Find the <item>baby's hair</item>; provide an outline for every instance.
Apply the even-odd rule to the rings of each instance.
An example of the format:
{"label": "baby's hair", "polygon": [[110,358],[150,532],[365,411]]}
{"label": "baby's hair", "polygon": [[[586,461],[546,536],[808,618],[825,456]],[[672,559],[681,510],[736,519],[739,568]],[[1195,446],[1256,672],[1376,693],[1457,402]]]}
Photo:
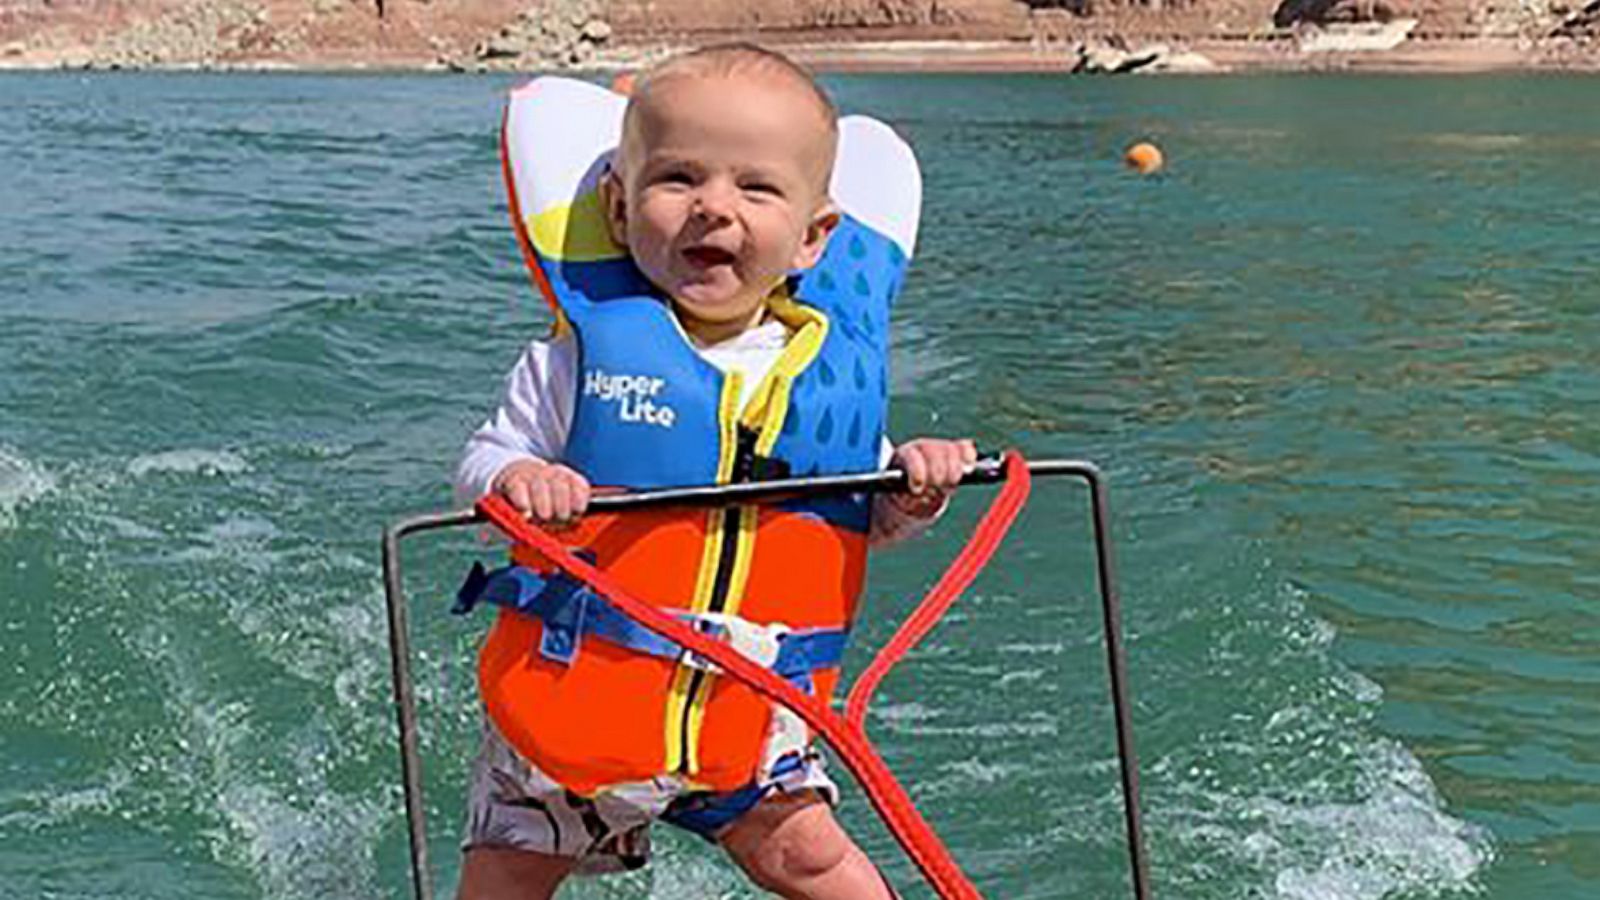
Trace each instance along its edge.
{"label": "baby's hair", "polygon": [[650,83],[654,80],[675,75],[703,75],[734,76],[742,74],[776,75],[792,81],[802,87],[813,100],[828,129],[833,133],[837,132],[838,110],[832,100],[816,81],[809,71],[784,55],[753,43],[740,41],[714,44],[672,57],[646,70],[638,81],[632,96],[636,102],[649,92]]}
{"label": "baby's hair", "polygon": [[[825,194],[829,185],[838,139],[837,108],[808,71],[784,55],[749,42],[730,42],[707,46],[672,57],[646,70],[639,75],[630,94],[623,122],[623,147],[630,143],[628,135],[634,135],[640,110],[651,103],[652,86],[675,77],[704,78],[736,78],[740,76],[764,77],[777,80],[800,89],[811,102],[819,117],[824,141],[823,162],[816,174],[820,191]],[[613,163],[613,172],[623,167],[626,154],[621,148]]]}

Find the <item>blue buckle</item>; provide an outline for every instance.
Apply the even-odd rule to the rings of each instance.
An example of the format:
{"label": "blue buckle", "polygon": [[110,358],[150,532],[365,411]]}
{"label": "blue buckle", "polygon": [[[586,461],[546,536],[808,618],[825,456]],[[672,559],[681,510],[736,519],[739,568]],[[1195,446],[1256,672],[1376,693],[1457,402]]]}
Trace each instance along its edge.
{"label": "blue buckle", "polygon": [[509,566],[486,571],[481,563],[475,562],[457,594],[451,612],[455,614],[466,614],[483,602],[526,612],[535,612],[546,588],[546,579],[533,571],[518,566]]}
{"label": "blue buckle", "polygon": [[[542,574],[514,564],[488,572],[476,562],[457,594],[452,612],[463,614],[485,602],[539,619],[542,627],[538,650],[540,657],[570,667],[581,649],[582,641],[591,636],[656,657],[670,659],[708,674],[721,674],[721,669],[712,661],[635,622],[584,583],[560,573]],[[807,693],[814,693],[813,671],[839,666],[848,634],[844,630],[822,629],[793,630],[778,624],[759,625],[727,614],[678,612],[679,620],[703,635],[735,650],[742,656],[784,678]]]}
{"label": "blue buckle", "polygon": [[594,593],[586,587],[570,579],[549,579],[540,598],[543,606],[542,629],[539,652],[542,657],[569,667],[577,656],[581,638],[584,633],[590,601],[595,598]]}
{"label": "blue buckle", "polygon": [[[720,642],[727,642],[730,630],[726,622],[712,614],[691,615],[679,617],[682,621],[698,633]],[[712,674],[718,674],[721,670],[712,660],[686,647],[681,647],[679,662],[689,667]]]}
{"label": "blue buckle", "polygon": [[463,583],[457,591],[455,601],[449,610],[456,615],[466,615],[475,607],[482,598],[490,578],[489,574],[481,562],[474,562],[471,569]]}

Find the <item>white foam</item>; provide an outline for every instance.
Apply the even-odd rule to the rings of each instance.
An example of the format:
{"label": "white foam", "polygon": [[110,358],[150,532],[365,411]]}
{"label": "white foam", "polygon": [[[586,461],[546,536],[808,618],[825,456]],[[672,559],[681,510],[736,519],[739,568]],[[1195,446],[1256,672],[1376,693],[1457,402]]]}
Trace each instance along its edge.
{"label": "white foam", "polygon": [[1517,148],[1529,141],[1526,135],[1501,133],[1469,133],[1447,132],[1428,136],[1425,141],[1449,147],[1472,151],[1503,151]]}
{"label": "white foam", "polygon": [[192,531],[192,542],[163,556],[170,562],[192,565],[216,562],[225,562],[244,570],[266,574],[274,571],[285,564],[286,551],[273,548],[273,540],[281,535],[280,529],[269,520],[254,516],[232,516]]}
{"label": "white foam", "polygon": [[0,529],[9,529],[15,526],[17,510],[30,504],[54,490],[56,486],[55,478],[48,472],[5,447],[0,445]]}
{"label": "white foam", "polygon": [[[181,448],[131,458],[72,496],[85,514],[69,520],[99,594],[122,597],[130,569],[143,585],[137,604],[116,604],[111,633],[139,661],[166,713],[151,720],[153,755],[131,765],[132,781],[98,776],[11,813],[11,804],[0,805],[0,822],[19,827],[105,814],[144,818],[180,809],[207,822],[204,838],[215,860],[250,874],[260,895],[291,900],[332,897],[372,900],[385,895],[376,854],[397,813],[391,792],[347,783],[365,753],[392,740],[386,700],[381,605],[371,564],[354,553],[330,553],[295,538],[273,517],[227,507],[207,507],[199,518],[186,517],[181,540],[124,517],[152,513],[94,493],[147,476],[145,490],[176,479],[221,478],[252,470],[245,456],[222,449]],[[276,707],[254,708],[262,694],[231,680],[219,684],[219,655],[240,645],[246,643],[250,673],[276,663],[289,687],[298,679],[337,691],[334,703],[313,702],[303,716],[285,723]],[[0,453],[0,485],[8,507],[40,493],[52,483],[34,466]],[[130,547],[128,539],[164,538],[157,548]],[[193,639],[222,630],[215,645]],[[350,584],[371,584],[370,590],[350,591]],[[343,577],[359,569],[365,580]],[[31,485],[11,492],[12,482]]]}
{"label": "white foam", "polygon": [[975,757],[963,759],[940,765],[939,770],[961,783],[964,787],[1000,784],[1026,773],[1030,769],[1027,765],[986,761]]}
{"label": "white foam", "polygon": [[1003,656],[1014,655],[1059,655],[1066,651],[1063,643],[1059,641],[1050,641],[1048,642],[1022,642],[1005,644],[996,648],[996,652]]}
{"label": "white foam", "polygon": [[171,741],[180,752],[171,762],[171,775],[184,785],[195,808],[217,818],[218,826],[209,832],[213,854],[218,860],[236,863],[252,873],[265,895],[293,900],[327,897],[380,898],[372,854],[390,811],[382,797],[353,795],[333,789],[327,778],[338,750],[329,737],[326,723],[314,715],[293,736],[274,741],[274,754],[294,765],[293,787],[275,786],[260,772],[261,736],[254,723],[254,711],[246,702],[220,702],[203,691],[204,680],[194,676],[195,659],[154,624],[133,636],[133,647],[157,667],[174,731]]}
{"label": "white foam", "polygon": [[1389,897],[1476,893],[1476,875],[1492,862],[1495,853],[1488,831],[1450,815],[1421,765],[1404,747],[1388,739],[1374,739],[1363,751],[1355,783],[1339,790],[1326,785],[1305,785],[1305,793],[1333,796],[1298,799],[1292,790],[1276,790],[1243,796],[1224,791],[1196,789],[1193,784],[1209,780],[1206,772],[1190,772],[1189,802],[1169,827],[1182,844],[1205,848],[1201,854],[1212,858],[1205,869],[1233,870],[1216,855],[1254,874],[1228,875],[1229,880],[1256,883],[1249,895],[1289,900],[1384,900]]}
{"label": "white foam", "polygon": [[1370,793],[1360,801],[1299,806],[1263,798],[1250,803],[1251,811],[1271,823],[1271,833],[1258,832],[1247,839],[1275,864],[1274,895],[1285,900],[1375,900],[1393,895],[1470,889],[1474,875],[1494,858],[1486,831],[1447,814],[1433,785],[1417,760],[1396,742],[1383,741],[1367,761]]}
{"label": "white foam", "polygon": [[1021,669],[1005,672],[1000,677],[998,681],[998,687],[1004,688],[1019,683],[1033,683],[1042,681],[1050,674],[1048,670],[1035,668],[1036,669]]}
{"label": "white foam", "polygon": [[192,474],[210,477],[243,473],[249,470],[249,464],[244,458],[232,452],[192,448],[172,450],[138,456],[128,463],[128,472],[136,477],[142,477],[155,473]]}
{"label": "white foam", "polygon": [[335,796],[322,784],[307,790],[314,798],[306,809],[295,805],[264,785],[240,781],[227,785],[218,799],[232,833],[220,856],[244,856],[267,896],[291,898],[339,897],[350,898],[379,897],[372,850],[388,809],[348,796]]}
{"label": "white foam", "polygon": [[907,702],[889,702],[874,704],[869,710],[876,719],[889,724],[923,722],[936,719],[940,716],[939,712],[919,702],[911,701]]}
{"label": "white foam", "polygon": [[119,767],[110,770],[101,782],[78,788],[54,788],[48,791],[27,793],[6,798],[5,806],[15,809],[0,816],[0,830],[34,831],[59,826],[83,815],[106,815],[115,811],[119,799],[131,783],[131,777],[126,770]]}
{"label": "white foam", "polygon": [[[1241,877],[1257,885],[1251,895],[1290,900],[1361,900],[1478,892],[1477,875],[1494,860],[1494,847],[1488,830],[1452,816],[1421,763],[1400,742],[1376,732],[1372,721],[1384,695],[1380,685],[1330,658],[1327,650],[1337,631],[1304,607],[1302,592],[1290,587],[1283,598],[1291,617],[1269,662],[1288,678],[1311,679],[1301,689],[1278,695],[1282,706],[1251,710],[1248,696],[1227,727],[1204,736],[1202,744],[1158,761],[1149,771],[1159,780],[1178,775],[1177,793],[1188,800],[1167,811],[1176,820],[1167,828],[1181,843],[1202,849],[1210,868],[1242,867],[1252,874]],[[1255,772],[1241,783],[1240,771]]]}

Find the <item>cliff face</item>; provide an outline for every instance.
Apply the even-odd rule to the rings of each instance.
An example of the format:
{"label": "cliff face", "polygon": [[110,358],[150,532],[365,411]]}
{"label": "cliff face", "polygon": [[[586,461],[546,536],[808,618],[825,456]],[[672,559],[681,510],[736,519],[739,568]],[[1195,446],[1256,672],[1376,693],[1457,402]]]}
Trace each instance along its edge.
{"label": "cliff face", "polygon": [[758,0],[610,0],[608,14],[622,39],[634,41],[660,40],[662,36],[703,39],[709,36],[761,36],[764,40],[867,39],[967,40],[971,41],[1022,40],[1031,36],[1029,7],[1015,0]]}
{"label": "cliff face", "polygon": [[[628,65],[665,45],[683,45],[737,37],[826,48],[808,58],[848,61],[851,46],[896,41],[964,41],[1009,45],[1014,56],[1033,48],[1035,65],[1061,43],[1170,41],[1182,44],[1228,44],[1255,53],[1310,23],[1418,20],[1410,41],[1497,39],[1514,48],[1504,63],[1538,62],[1538,54],[1600,57],[1600,0],[0,0],[0,66],[403,66],[549,68],[588,63]],[[954,58],[945,51],[925,50],[915,65],[940,65]]]}
{"label": "cliff face", "polygon": [[1485,39],[1508,38],[1534,40],[1552,37],[1581,2],[1573,0],[1036,0],[1033,20],[1035,33],[1060,37],[1071,34],[1117,32],[1192,39],[1261,38],[1273,30],[1308,26],[1416,19],[1418,24],[1412,35],[1420,39]]}
{"label": "cliff face", "polygon": [[529,66],[557,66],[585,62],[609,34],[609,29],[591,24],[603,20],[604,0],[295,0],[0,0],[0,63],[58,60],[64,64],[110,66],[280,64],[312,66],[456,64],[477,59],[519,59]]}

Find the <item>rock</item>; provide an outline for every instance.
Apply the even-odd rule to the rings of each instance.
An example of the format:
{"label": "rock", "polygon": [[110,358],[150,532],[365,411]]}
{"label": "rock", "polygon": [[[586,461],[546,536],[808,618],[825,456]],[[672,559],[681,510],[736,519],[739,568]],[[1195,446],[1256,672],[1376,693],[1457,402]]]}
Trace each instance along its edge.
{"label": "rock", "polygon": [[1415,19],[1398,19],[1387,23],[1367,23],[1346,25],[1332,24],[1307,30],[1299,34],[1298,49],[1303,53],[1336,52],[1378,52],[1390,50],[1404,42],[1419,22]]}
{"label": "rock", "polygon": [[514,35],[503,32],[487,40],[476,49],[475,55],[478,60],[512,59],[521,56],[526,48],[526,41]]}
{"label": "rock", "polygon": [[1324,25],[1334,23],[1388,22],[1397,18],[1397,13],[1387,0],[1283,0],[1273,14],[1273,22],[1276,27],[1285,28],[1298,24],[1311,24]]}
{"label": "rock", "polygon": [[62,69],[88,69],[93,67],[95,63],[95,56],[86,48],[75,48],[61,52],[57,56],[58,67]]}
{"label": "rock", "polygon": [[803,34],[831,28],[859,35],[868,30],[882,31],[886,39],[914,34],[921,39],[946,39],[976,41],[1025,40],[1030,36],[1030,7],[1054,6],[1071,0],[1047,0],[1027,3],[1016,0],[762,0],[609,0],[604,6],[606,19],[616,28],[618,43],[656,42],[666,35],[727,35],[764,30],[774,34],[792,33]]}
{"label": "rock", "polygon": [[1107,74],[1117,71],[1126,59],[1128,54],[1123,50],[1106,44],[1091,44],[1085,43],[1079,45],[1077,49],[1078,59],[1072,71],[1076,73],[1093,74]]}
{"label": "rock", "polygon": [[536,7],[524,7],[490,36],[479,41],[468,57],[459,60],[442,44],[429,42],[436,64],[448,67],[473,65],[494,70],[519,69],[557,69],[595,65],[602,48],[615,40],[615,31],[610,21],[596,13],[602,6],[592,0],[545,0]]}
{"label": "rock", "polygon": [[1569,11],[1558,26],[1549,33],[1551,38],[1567,38],[1579,41],[1586,41],[1600,36],[1600,0],[1594,0],[1576,11]]}
{"label": "rock", "polygon": [[1151,67],[1154,71],[1177,73],[1202,73],[1218,71],[1218,66],[1212,59],[1200,53],[1192,51],[1179,51],[1164,56]]}
{"label": "rock", "polygon": [[1113,71],[1114,75],[1137,71],[1157,64],[1171,52],[1169,46],[1163,43],[1153,43],[1129,52],[1119,67]]}
{"label": "rock", "polygon": [[1081,44],[1077,49],[1078,59],[1073,72],[1096,74],[1123,74],[1141,72],[1198,73],[1216,71],[1220,68],[1214,61],[1200,53],[1184,50],[1176,51],[1165,43],[1151,43],[1130,49],[1116,36],[1097,44]]}
{"label": "rock", "polygon": [[554,18],[545,21],[541,29],[552,47],[559,48],[564,48],[577,41],[582,23],[575,25],[564,19]]}
{"label": "rock", "polygon": [[21,56],[27,51],[27,46],[25,42],[21,41],[12,41],[0,47],[0,56],[11,57]]}
{"label": "rock", "polygon": [[1078,59],[1072,71],[1076,73],[1097,74],[1124,74],[1152,67],[1170,53],[1168,45],[1160,43],[1145,45],[1135,50],[1129,50],[1107,43],[1079,45]]}

